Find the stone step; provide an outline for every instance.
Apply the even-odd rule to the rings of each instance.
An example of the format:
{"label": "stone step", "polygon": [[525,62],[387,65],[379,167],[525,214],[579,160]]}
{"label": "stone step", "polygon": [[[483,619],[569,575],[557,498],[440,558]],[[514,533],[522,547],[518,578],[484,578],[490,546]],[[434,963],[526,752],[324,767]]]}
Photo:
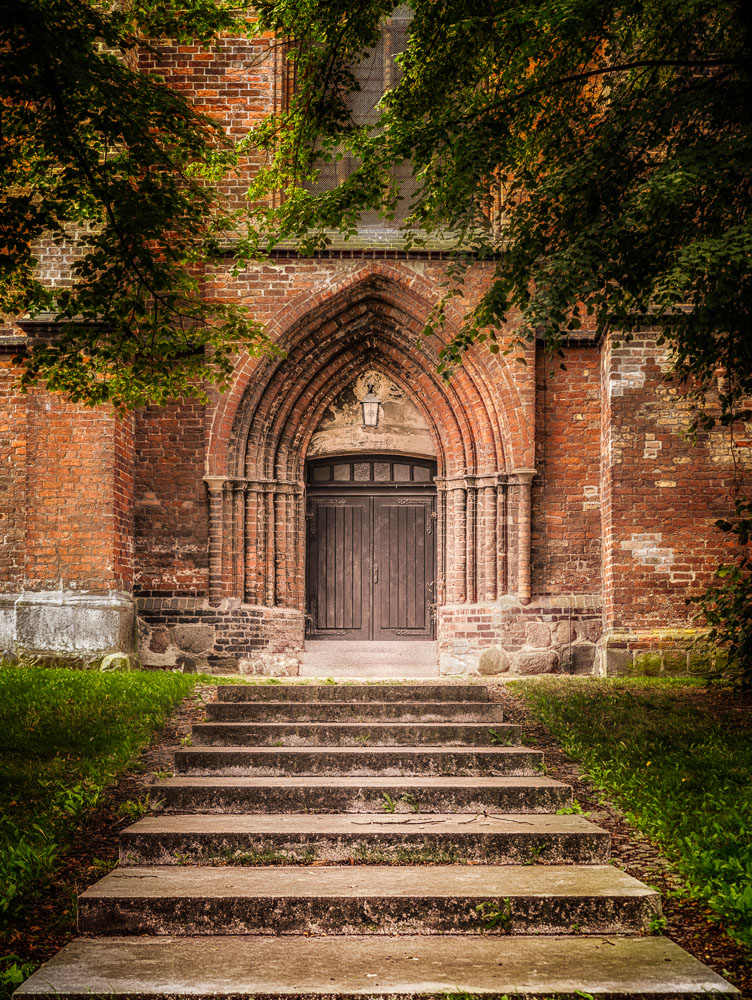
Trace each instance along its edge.
{"label": "stone step", "polygon": [[470,778],[436,777],[411,778],[367,777],[356,778],[338,777],[321,778],[311,777],[252,778],[190,777],[172,778],[154,785],[150,793],[153,810],[162,812],[199,813],[255,813],[259,812],[344,813],[385,812],[393,807],[395,813],[413,813],[417,807],[423,813],[481,813],[487,811],[507,813],[552,813],[571,804],[571,787],[543,776],[530,777],[474,777]]}
{"label": "stone step", "polygon": [[239,701],[210,702],[205,706],[208,721],[225,722],[364,722],[376,721],[409,722],[484,722],[495,724],[504,721],[501,706],[489,702],[447,701],[443,702],[391,701],[334,702],[336,701],[261,701],[257,702]]}
{"label": "stone step", "polygon": [[385,702],[436,702],[443,701],[488,702],[488,688],[483,684],[415,684],[383,683],[367,684],[268,684],[218,685],[217,697],[220,702],[290,701]]}
{"label": "stone step", "polygon": [[350,1000],[433,1000],[440,995],[543,997],[591,994],[601,1000],[631,997],[680,1000],[709,993],[738,998],[735,988],[665,937],[525,937],[485,937],[449,936],[357,937],[339,936],[317,937],[255,937],[251,947],[246,936],[202,937],[109,937],[75,939],[17,989],[15,997],[56,997],[60,1000],[91,1000],[92,995],[113,998],[173,998],[178,996],[219,1000],[253,996],[270,1000],[310,1000],[317,997]]}
{"label": "stone step", "polygon": [[301,747],[280,748],[272,747],[248,749],[217,747],[193,747],[177,750],[174,755],[175,771],[180,774],[205,775],[284,776],[297,775],[403,776],[418,775],[451,776],[486,775],[529,776],[539,773],[543,760],[541,751],[520,747],[493,747],[480,750],[461,748],[442,749],[404,748],[333,748],[317,749]]}
{"label": "stone step", "polygon": [[481,866],[419,867],[417,868],[370,866],[260,868],[141,867],[116,869],[78,898],[78,929],[83,935],[180,934],[336,934],[359,935],[384,934],[636,934],[648,931],[651,919],[661,914],[659,894],[612,866]]}
{"label": "stone step", "polygon": [[288,747],[340,747],[487,746],[519,744],[520,730],[519,725],[499,724],[490,727],[487,723],[429,723],[417,722],[406,724],[387,722],[356,723],[348,722],[325,723],[315,722],[204,722],[192,726],[192,741],[197,746]]}
{"label": "stone step", "polygon": [[236,864],[261,864],[323,860],[333,862],[407,863],[411,862],[450,863],[469,861],[493,864],[562,863],[597,864],[609,860],[610,834],[580,816],[533,814],[524,815],[494,814],[465,817],[454,814],[421,814],[393,816],[382,812],[356,815],[322,814],[178,815],[148,816],[123,831],[120,837],[120,860],[123,865],[213,863]]}

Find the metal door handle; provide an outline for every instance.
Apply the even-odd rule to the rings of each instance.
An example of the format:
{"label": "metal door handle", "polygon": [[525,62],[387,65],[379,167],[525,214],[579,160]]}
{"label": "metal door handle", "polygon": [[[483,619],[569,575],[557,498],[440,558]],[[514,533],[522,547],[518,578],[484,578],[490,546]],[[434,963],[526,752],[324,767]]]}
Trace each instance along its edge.
{"label": "metal door handle", "polygon": [[374,564],[373,571],[373,582],[374,584],[378,583],[379,573],[379,569],[378,564]]}

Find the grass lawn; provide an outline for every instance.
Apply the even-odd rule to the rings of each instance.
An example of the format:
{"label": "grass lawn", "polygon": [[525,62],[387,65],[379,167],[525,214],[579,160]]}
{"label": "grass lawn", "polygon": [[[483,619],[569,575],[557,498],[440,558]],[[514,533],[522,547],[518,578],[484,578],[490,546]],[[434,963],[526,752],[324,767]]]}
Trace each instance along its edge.
{"label": "grass lawn", "polygon": [[117,779],[148,743],[176,705],[192,690],[199,677],[167,672],[100,673],[76,670],[0,666],[0,929],[9,926],[21,907],[33,906],[34,890],[55,871],[84,813],[99,803],[105,788]]}
{"label": "grass lawn", "polygon": [[509,684],[536,718],[545,725],[596,787],[626,814],[628,821],[651,838],[673,863],[686,882],[685,892],[708,905],[731,936],[746,947],[752,947],[752,702],[731,692],[716,688],[704,689],[704,681],[646,679],[540,679]]}

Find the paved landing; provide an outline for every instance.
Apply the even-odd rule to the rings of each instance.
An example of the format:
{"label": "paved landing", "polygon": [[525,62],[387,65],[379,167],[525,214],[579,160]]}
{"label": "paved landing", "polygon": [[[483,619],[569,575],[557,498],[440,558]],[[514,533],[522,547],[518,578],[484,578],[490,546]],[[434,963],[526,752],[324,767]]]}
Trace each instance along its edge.
{"label": "paved landing", "polygon": [[411,679],[439,677],[438,643],[430,641],[343,641],[317,640],[306,642],[302,660],[301,673],[302,677],[328,678]]}

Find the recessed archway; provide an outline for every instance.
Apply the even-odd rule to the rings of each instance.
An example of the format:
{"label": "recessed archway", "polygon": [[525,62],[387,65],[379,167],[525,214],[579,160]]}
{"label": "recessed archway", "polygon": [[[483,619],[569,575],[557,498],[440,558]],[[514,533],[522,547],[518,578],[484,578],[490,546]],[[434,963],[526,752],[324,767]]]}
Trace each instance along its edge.
{"label": "recessed archway", "polygon": [[418,416],[436,463],[437,603],[439,607],[493,602],[508,588],[508,524],[517,506],[518,481],[508,476],[507,450],[526,446],[509,428],[521,419],[517,391],[510,388],[508,406],[500,406],[498,387],[489,388],[495,374],[502,380],[503,366],[489,355],[490,371],[472,357],[447,381],[438,374],[438,344],[417,345],[431,304],[401,283],[376,272],[328,297],[294,319],[279,340],[287,357],[265,360],[249,368],[238,365],[242,378],[214,417],[209,463],[216,471],[224,464],[224,474],[208,475],[211,513],[211,599],[216,603],[228,597],[262,609],[272,632],[277,611],[283,613],[286,626],[294,620],[302,642],[305,605],[305,464],[326,413],[369,372],[378,374],[407,400]]}

